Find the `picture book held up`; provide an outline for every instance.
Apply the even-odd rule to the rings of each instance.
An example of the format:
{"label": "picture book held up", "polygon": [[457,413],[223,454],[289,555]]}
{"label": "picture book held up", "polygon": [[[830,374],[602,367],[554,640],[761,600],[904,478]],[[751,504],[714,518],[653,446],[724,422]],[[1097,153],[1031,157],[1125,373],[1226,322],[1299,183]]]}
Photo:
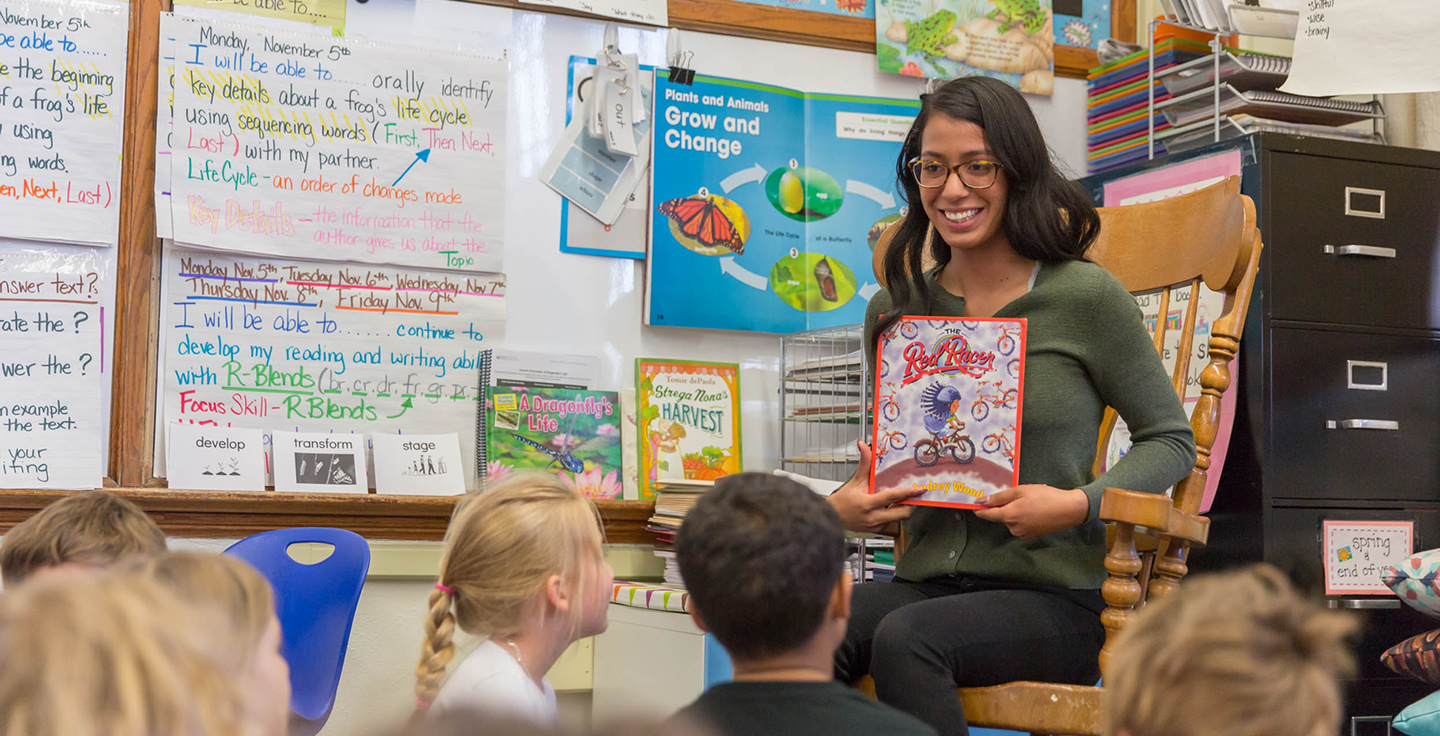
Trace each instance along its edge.
{"label": "picture book held up", "polygon": [[979,498],[1017,485],[1026,331],[1025,319],[987,319],[902,317],[881,334],[875,377],[873,489],[924,488],[928,492],[905,503],[924,505],[977,509]]}

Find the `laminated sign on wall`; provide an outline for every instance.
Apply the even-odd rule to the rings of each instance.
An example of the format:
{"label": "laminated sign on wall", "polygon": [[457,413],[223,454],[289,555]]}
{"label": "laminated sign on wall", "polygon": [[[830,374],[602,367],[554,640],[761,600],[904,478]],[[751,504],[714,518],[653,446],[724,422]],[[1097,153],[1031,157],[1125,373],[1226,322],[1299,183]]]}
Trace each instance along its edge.
{"label": "laminated sign on wall", "polygon": [[1302,3],[1290,74],[1280,91],[1296,94],[1322,96],[1358,94],[1408,93],[1440,90],[1440,65],[1436,64],[1435,40],[1440,34],[1440,4],[1430,0],[1306,0]]}
{"label": "laminated sign on wall", "polygon": [[1327,595],[1352,594],[1372,594],[1387,595],[1392,592],[1384,583],[1381,573],[1387,567],[1404,561],[1413,551],[1414,523],[1406,521],[1328,521],[1322,522],[1322,547]]}
{"label": "laminated sign on wall", "polygon": [[483,272],[500,272],[504,245],[506,61],[177,17],[173,23],[174,100],[168,154],[158,150],[160,164],[170,167],[170,212],[175,240],[186,244],[264,254]]}
{"label": "laminated sign on wall", "polygon": [[0,221],[6,237],[109,246],[117,238],[120,204],[120,157],[123,133],[128,21],[128,6],[124,3],[75,0],[68,2],[0,0]]}
{"label": "laminated sign on wall", "polygon": [[879,71],[936,79],[950,79],[966,76],[987,76],[1001,79],[1024,92],[1046,95],[1053,94],[1054,42],[1052,0],[880,0],[876,10],[876,49]]}
{"label": "laminated sign on wall", "polygon": [[[278,430],[405,433],[457,428],[464,446],[475,447],[477,412],[484,397],[480,379],[481,352],[503,341],[506,311],[504,277],[496,274],[473,275],[368,266],[311,263],[263,258],[237,258],[177,249],[166,256],[167,296],[162,376],[164,413],[166,420]],[[465,454],[466,478],[475,478],[472,454]]]}

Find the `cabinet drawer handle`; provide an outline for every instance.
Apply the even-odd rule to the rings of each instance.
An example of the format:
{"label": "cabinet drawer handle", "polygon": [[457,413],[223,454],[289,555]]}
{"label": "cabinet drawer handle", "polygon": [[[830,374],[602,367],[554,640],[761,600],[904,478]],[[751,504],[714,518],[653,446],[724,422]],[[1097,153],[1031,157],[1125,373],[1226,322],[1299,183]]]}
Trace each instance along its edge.
{"label": "cabinet drawer handle", "polygon": [[1337,428],[1349,430],[1354,429],[1381,430],[1396,431],[1400,429],[1399,422],[1392,420],[1362,419],[1349,419],[1340,421],[1332,420],[1327,420],[1327,428],[1333,429]]}
{"label": "cabinet drawer handle", "polygon": [[1394,598],[1383,598],[1367,599],[1350,598],[1344,599],[1331,599],[1327,602],[1329,608],[1358,609],[1401,609],[1401,601]]}
{"label": "cabinet drawer handle", "polygon": [[1396,249],[1387,247],[1353,244],[1337,246],[1328,244],[1324,246],[1324,253],[1340,256],[1358,256],[1395,259],[1397,255]]}

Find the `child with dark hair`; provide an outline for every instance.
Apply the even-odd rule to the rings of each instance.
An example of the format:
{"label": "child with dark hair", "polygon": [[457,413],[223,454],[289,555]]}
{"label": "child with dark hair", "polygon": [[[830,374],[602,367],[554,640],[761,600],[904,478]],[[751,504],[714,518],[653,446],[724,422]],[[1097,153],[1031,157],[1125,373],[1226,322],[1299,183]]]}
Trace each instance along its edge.
{"label": "child with dark hair", "polygon": [[869,699],[833,680],[833,653],[845,634],[850,607],[851,579],[843,571],[846,548],[843,528],[837,513],[820,497],[794,481],[773,475],[748,473],[723,477],[688,513],[677,538],[678,562],[690,594],[690,614],[700,628],[712,632],[733,658],[735,681],[714,687],[676,716],[713,727],[722,736],[786,734],[933,736],[934,730],[915,719]]}

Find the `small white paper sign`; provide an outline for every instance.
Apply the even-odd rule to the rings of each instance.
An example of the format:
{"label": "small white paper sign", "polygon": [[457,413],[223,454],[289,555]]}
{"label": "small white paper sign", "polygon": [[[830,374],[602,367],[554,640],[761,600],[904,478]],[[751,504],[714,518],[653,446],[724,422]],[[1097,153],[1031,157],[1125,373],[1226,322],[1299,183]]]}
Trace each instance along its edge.
{"label": "small white paper sign", "polygon": [[272,432],[275,486],[277,491],[335,493],[368,493],[368,482],[364,436],[358,434]]}
{"label": "small white paper sign", "polygon": [[375,433],[371,435],[375,468],[376,492],[384,494],[426,495],[457,495],[465,492],[465,479],[458,435],[453,433],[432,435],[386,434]]}
{"label": "small white paper sign", "polygon": [[262,430],[175,422],[169,425],[167,452],[171,461],[167,478],[171,488],[197,490],[264,491],[266,482],[264,435]]}
{"label": "small white paper sign", "polygon": [[1392,593],[1383,581],[1380,573],[1387,567],[1402,562],[1412,555],[1415,523],[1407,521],[1323,521],[1322,526],[1322,542],[1327,595],[1357,594],[1372,595],[1387,595]]}
{"label": "small white paper sign", "polygon": [[1300,22],[1294,46],[1291,70],[1280,91],[1294,94],[1327,96],[1331,95],[1405,93],[1440,90],[1440,65],[1436,65],[1435,38],[1440,32],[1440,4],[1432,0],[1305,0],[1300,11]]}

